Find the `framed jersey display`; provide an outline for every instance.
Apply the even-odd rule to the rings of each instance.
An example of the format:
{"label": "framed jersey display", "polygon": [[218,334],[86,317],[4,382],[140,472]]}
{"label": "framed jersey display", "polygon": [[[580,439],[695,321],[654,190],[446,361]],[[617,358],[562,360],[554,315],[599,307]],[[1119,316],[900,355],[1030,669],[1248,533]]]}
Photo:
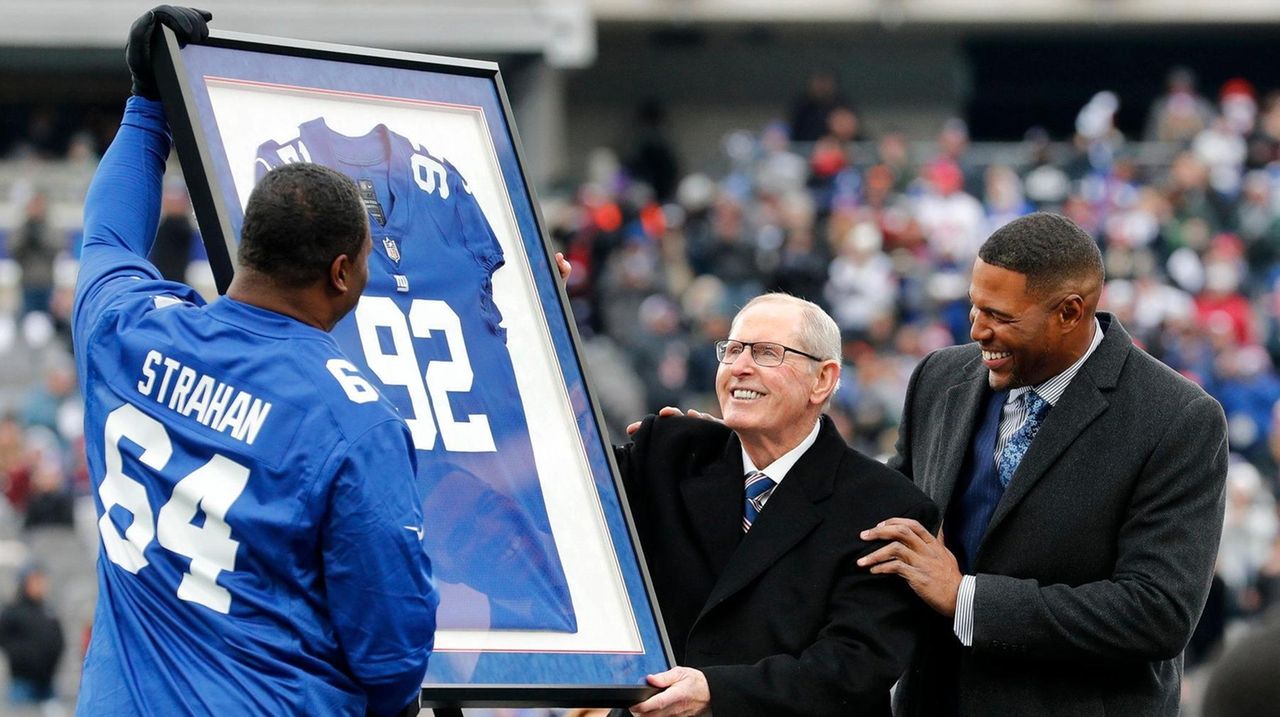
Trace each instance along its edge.
{"label": "framed jersey display", "polygon": [[367,390],[367,380],[396,405],[413,435],[426,526],[423,538],[441,596],[434,652],[423,688],[428,705],[629,705],[651,693],[644,678],[673,664],[597,406],[588,388],[576,336],[541,223],[498,68],[490,63],[215,31],[206,43],[179,48],[166,30],[167,51],[158,60],[157,73],[180,160],[220,292],[230,283],[244,207],[256,182],[272,168],[292,162],[316,162],[352,177],[368,212],[373,244],[369,282],[356,308],[333,332],[359,373],[350,390]]}

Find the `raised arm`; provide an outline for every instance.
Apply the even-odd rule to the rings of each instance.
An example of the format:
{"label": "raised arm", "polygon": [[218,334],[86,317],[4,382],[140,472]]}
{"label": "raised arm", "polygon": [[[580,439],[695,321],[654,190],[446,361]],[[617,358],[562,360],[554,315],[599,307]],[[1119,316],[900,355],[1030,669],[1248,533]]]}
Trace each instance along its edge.
{"label": "raised arm", "polygon": [[85,200],[84,240],[73,315],[73,327],[78,339],[108,304],[111,297],[137,279],[160,279],[158,271],[145,259],[153,243],[159,217],[162,180],[171,142],[164,112],[159,100],[152,66],[151,48],[160,24],[172,28],[182,44],[207,37],[209,12],[161,5],[137,19],[131,30],[126,55],[133,81],[133,96],[129,98],[118,134],[101,161]]}
{"label": "raised arm", "polygon": [[162,104],[134,95],[129,99],[118,134],[100,163],[86,198],[84,236],[80,271],[77,283],[76,315],[78,321],[84,302],[92,300],[106,282],[123,277],[160,278],[155,268],[146,260],[158,223],[163,174],[170,147],[170,140]]}

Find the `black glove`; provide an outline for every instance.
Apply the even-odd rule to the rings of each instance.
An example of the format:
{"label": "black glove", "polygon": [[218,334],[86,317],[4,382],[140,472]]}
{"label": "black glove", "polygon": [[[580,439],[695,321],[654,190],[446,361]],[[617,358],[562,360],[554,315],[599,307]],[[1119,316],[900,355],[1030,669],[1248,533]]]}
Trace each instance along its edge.
{"label": "black glove", "polygon": [[207,22],[213,18],[210,12],[191,8],[160,5],[142,15],[132,25],[126,50],[126,60],[132,76],[132,94],[154,100],[159,100],[159,91],[156,82],[152,60],[152,46],[159,23],[169,27],[175,34],[181,47],[192,41],[199,42],[208,38]]}

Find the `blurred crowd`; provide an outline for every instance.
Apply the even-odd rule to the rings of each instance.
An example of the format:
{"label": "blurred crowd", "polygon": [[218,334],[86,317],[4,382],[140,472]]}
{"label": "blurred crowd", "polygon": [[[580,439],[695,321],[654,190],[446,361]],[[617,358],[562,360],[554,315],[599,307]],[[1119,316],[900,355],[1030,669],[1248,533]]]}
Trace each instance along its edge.
{"label": "blurred crowd", "polygon": [[[871,137],[832,73],[816,72],[795,104],[760,131],[733,131],[722,139],[722,168],[683,167],[659,102],[644,103],[630,144],[594,152],[580,185],[543,203],[549,234],[575,267],[567,289],[596,395],[616,441],[627,422],[667,404],[715,411],[713,342],[726,336],[736,308],[761,291],[782,290],[824,305],[842,328],[845,374],[829,413],[852,445],[882,458],[892,452],[908,379],[916,363],[931,350],[968,339],[968,273],[980,245],[996,227],[1036,209],[1063,213],[1097,238],[1109,273],[1101,308],[1115,313],[1142,347],[1216,396],[1228,416],[1232,451],[1226,523],[1211,602],[1187,656],[1189,667],[1213,655],[1229,625],[1280,602],[1280,546],[1276,502],[1280,489],[1280,132],[1280,92],[1264,92],[1237,78],[1201,95],[1189,70],[1172,71],[1141,136],[1125,137],[1114,124],[1121,97],[1101,91],[1080,108],[1068,142],[1031,127],[1021,143],[1002,155],[971,144],[963,119],[947,119],[933,138],[909,137],[891,127]],[[78,233],[50,226],[48,196],[37,182],[13,184],[7,201],[22,214],[0,231],[0,280],[16,287],[10,301],[0,294],[0,601],[22,593],[32,564],[51,574],[47,589],[74,655],[91,612],[92,598],[59,571],[57,552],[72,544],[91,586],[94,537],[81,432],[82,409],[66,337]],[[203,257],[182,186],[168,187],[156,261],[168,277],[189,280]],[[20,161],[93,166],[94,141],[69,141],[70,158],[39,161],[41,142],[14,143]],[[28,537],[50,527],[68,536],[50,556]],[[74,673],[60,683],[62,693],[74,692]]]}

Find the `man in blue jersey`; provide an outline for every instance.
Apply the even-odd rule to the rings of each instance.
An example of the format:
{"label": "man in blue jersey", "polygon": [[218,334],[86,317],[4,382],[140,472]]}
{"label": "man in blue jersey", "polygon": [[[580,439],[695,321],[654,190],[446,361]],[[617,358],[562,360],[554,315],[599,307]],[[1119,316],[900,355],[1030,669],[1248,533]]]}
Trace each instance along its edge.
{"label": "man in blue jersey", "polygon": [[433,640],[437,599],[426,557],[412,437],[395,410],[354,367],[328,333],[355,305],[367,281],[372,240],[355,183],[332,170],[305,163],[268,173],[248,201],[239,252],[239,267],[226,297],[207,306],[189,286],[165,281],[146,258],[157,226],[163,169],[171,145],[150,62],[150,47],[160,23],[172,28],[183,43],[207,36],[208,12],[161,6],[141,17],[131,31],[128,58],[135,85],[119,133],[100,165],[86,201],[85,238],[73,320],[77,364],[86,404],[86,446],[102,541],[98,564],[100,595],[79,698],[79,714],[230,715],[393,715],[417,699]]}

